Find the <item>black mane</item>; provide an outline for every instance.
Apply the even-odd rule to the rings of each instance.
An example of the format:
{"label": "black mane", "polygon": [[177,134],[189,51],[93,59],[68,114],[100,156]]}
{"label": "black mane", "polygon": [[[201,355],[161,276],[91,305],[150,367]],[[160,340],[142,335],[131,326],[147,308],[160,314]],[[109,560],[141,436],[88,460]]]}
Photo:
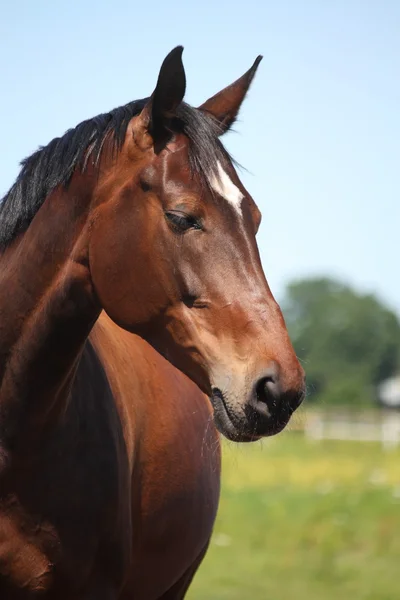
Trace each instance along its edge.
{"label": "black mane", "polygon": [[[147,99],[132,102],[106,113],[82,122],[73,129],[68,130],[62,137],[53,139],[48,145],[39,149],[21,163],[22,168],[15,182],[0,204],[0,251],[5,249],[19,234],[25,232],[48,195],[59,185],[66,186],[77,168],[84,171],[89,161],[94,165],[98,166],[105,140],[109,135],[113,151],[119,152],[124,140],[129,121],[141,111]],[[229,156],[218,138],[219,130],[217,123],[203,112],[184,103],[179,106],[172,128],[175,133],[183,132],[189,138],[189,159],[192,172],[198,172],[207,182],[212,174],[217,175],[217,161],[223,163]]]}

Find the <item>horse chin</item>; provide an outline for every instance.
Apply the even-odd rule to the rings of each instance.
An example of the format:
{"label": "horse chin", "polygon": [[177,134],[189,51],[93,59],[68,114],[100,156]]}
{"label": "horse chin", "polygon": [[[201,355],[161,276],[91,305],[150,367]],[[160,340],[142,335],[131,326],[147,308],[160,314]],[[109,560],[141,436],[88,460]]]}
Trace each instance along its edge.
{"label": "horse chin", "polygon": [[222,393],[214,388],[213,392],[210,399],[214,412],[214,422],[217,429],[221,434],[229,440],[235,442],[246,443],[258,441],[264,437],[270,437],[279,433],[285,428],[289,421],[291,415],[287,413],[277,418],[271,417],[265,425],[261,428],[255,424],[244,415],[239,416],[230,409]]}
{"label": "horse chin", "polygon": [[214,412],[214,422],[217,429],[224,437],[233,442],[251,442],[258,441],[263,436],[256,435],[248,431],[246,426],[242,423],[235,423],[236,419],[229,412],[225,403],[223,395],[218,391],[213,390],[213,393],[210,399]]}

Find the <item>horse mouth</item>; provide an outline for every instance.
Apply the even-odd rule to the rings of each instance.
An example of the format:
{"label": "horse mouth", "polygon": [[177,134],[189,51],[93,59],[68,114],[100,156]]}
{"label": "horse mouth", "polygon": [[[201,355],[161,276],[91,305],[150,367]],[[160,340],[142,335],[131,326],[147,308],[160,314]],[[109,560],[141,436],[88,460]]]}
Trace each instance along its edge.
{"label": "horse mouth", "polygon": [[287,425],[291,417],[292,411],[281,411],[261,421],[256,417],[252,408],[246,406],[243,413],[240,417],[230,408],[223,393],[217,388],[213,388],[210,400],[214,410],[214,422],[218,431],[228,439],[235,442],[252,442],[257,441],[264,437],[271,437],[281,432]]}

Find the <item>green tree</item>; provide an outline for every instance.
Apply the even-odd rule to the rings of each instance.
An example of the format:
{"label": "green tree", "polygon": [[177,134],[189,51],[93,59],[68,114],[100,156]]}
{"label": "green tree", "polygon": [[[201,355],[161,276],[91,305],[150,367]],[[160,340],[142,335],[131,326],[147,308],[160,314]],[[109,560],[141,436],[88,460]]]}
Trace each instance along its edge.
{"label": "green tree", "polygon": [[362,295],[343,283],[327,278],[314,278],[294,282],[289,285],[282,306],[287,324],[295,349],[305,368],[311,397],[319,396],[327,403],[339,403],[360,404],[373,401],[376,384],[396,372],[400,364],[400,323],[395,314],[385,306],[373,295]]}

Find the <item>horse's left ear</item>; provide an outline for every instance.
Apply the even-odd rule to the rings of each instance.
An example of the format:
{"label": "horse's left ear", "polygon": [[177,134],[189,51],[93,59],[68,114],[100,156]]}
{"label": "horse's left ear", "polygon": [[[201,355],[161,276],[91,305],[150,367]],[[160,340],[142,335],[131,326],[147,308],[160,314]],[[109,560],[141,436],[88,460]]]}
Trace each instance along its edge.
{"label": "horse's left ear", "polygon": [[168,127],[168,123],[174,116],[177,108],[182,101],[185,93],[186,85],[186,78],[182,58],[183,46],[178,46],[167,55],[162,64],[155,89],[153,93],[137,118],[134,125],[134,137],[139,146],[147,146],[146,140],[149,141],[149,135],[154,143],[164,136]]}
{"label": "horse's left ear", "polygon": [[220,126],[221,130],[221,134],[225,133],[232,125],[236,119],[243,101],[249,89],[259,64],[263,57],[258,56],[250,69],[241,77],[232,84],[221,91],[209,99],[198,108],[201,110],[207,112],[213,116]]}

